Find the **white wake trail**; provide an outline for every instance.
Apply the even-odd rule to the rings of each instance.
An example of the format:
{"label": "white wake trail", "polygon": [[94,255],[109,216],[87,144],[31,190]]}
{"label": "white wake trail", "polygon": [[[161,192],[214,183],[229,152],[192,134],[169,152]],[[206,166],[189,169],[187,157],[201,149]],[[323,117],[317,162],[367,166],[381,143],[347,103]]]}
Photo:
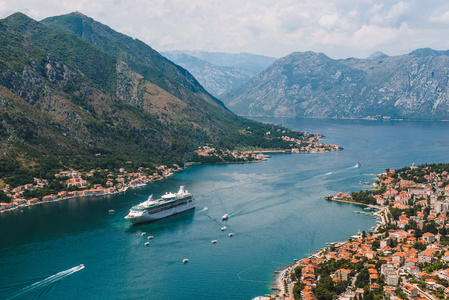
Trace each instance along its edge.
{"label": "white wake trail", "polygon": [[17,294],[7,299],[13,299],[18,297],[24,294],[35,290],[39,288],[44,287],[63,279],[64,278],[85,268],[84,265],[80,265],[64,271],[63,271],[48,277],[31,285],[27,287],[26,287]]}

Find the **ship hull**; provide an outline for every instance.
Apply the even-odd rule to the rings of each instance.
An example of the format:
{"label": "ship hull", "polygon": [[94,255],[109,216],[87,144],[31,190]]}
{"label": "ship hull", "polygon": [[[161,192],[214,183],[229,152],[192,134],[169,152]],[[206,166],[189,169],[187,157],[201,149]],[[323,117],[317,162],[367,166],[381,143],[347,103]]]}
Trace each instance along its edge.
{"label": "ship hull", "polygon": [[195,209],[195,202],[193,201],[184,205],[177,206],[170,209],[161,211],[156,213],[148,213],[146,210],[141,216],[135,217],[128,217],[127,215],[126,219],[132,223],[132,225],[137,225],[137,224],[153,222],[162,219],[170,217],[174,215],[189,211]]}

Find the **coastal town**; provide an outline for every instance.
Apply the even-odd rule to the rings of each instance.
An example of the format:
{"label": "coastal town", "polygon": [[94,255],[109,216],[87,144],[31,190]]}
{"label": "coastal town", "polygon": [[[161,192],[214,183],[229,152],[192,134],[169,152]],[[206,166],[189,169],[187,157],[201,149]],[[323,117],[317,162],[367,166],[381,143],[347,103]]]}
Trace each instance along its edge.
{"label": "coastal town", "polygon": [[[59,187],[59,192],[49,188],[49,179],[33,178],[34,182],[14,187],[0,180],[0,191],[6,195],[6,201],[0,202],[0,212],[10,211],[22,207],[32,205],[69,199],[78,197],[103,196],[123,192],[129,188],[133,188],[172,176],[176,172],[183,170],[188,165],[181,167],[174,163],[172,166],[162,165],[155,166],[153,170],[149,168],[140,167],[133,172],[128,172],[124,166],[118,170],[94,169],[87,171],[67,170],[54,174],[54,180]],[[266,160],[269,156],[259,151],[241,151],[225,149],[218,149],[210,145],[205,145],[198,148],[194,153],[194,163],[221,163],[244,162],[253,162]],[[279,151],[285,153],[298,153],[302,152],[315,153],[343,150],[340,146],[320,143],[321,135],[304,133],[303,139],[297,139],[282,135],[282,140],[291,142],[292,149]],[[278,152],[274,150],[264,152]],[[271,135],[268,131],[266,135]]]}
{"label": "coastal town", "polygon": [[[206,145],[198,148],[195,152],[195,161],[205,163],[236,162],[246,162],[266,160],[267,156],[263,153],[325,153],[343,150],[342,146],[331,144],[319,143],[323,136],[322,134],[311,134],[304,131],[301,138],[296,138],[284,135],[280,137],[281,140],[290,143],[290,148],[283,150],[273,150],[251,151],[243,151],[223,149],[218,149]],[[266,131],[265,136],[269,137],[272,133]],[[284,134],[285,130],[281,133]]]}
{"label": "coastal town", "polygon": [[[325,197],[329,200],[347,202],[365,206],[365,210],[354,213],[372,214],[380,220],[372,231],[362,231],[345,242],[332,242],[328,246],[288,267],[280,273],[276,289],[281,290],[278,294],[254,298],[259,300],[266,299],[339,299],[343,300],[362,299],[425,299],[432,300],[449,298],[449,238],[447,230],[449,223],[449,165],[412,166],[398,170],[389,170],[377,176],[375,189],[364,192],[348,194],[341,192],[334,197]],[[368,212],[373,209],[377,212]]]}
{"label": "coastal town", "polygon": [[[72,171],[62,171],[54,175],[59,184],[63,186],[63,190],[56,193],[52,193],[41,197],[30,197],[32,191],[38,191],[48,186],[49,182],[45,179],[34,178],[34,183],[27,184],[12,188],[7,184],[0,183],[0,188],[11,201],[0,204],[0,212],[11,210],[26,206],[57,201],[78,197],[99,196],[103,196],[126,191],[129,188],[133,188],[147,184],[150,182],[160,180],[171,176],[176,172],[183,169],[177,165],[169,167],[165,165],[156,166],[157,171],[152,174],[144,175],[148,172],[148,168],[139,168],[137,172],[132,172],[128,173],[124,168],[120,168],[117,173],[107,170],[93,169],[87,172]],[[93,179],[98,173],[105,177],[104,184],[95,184]]]}

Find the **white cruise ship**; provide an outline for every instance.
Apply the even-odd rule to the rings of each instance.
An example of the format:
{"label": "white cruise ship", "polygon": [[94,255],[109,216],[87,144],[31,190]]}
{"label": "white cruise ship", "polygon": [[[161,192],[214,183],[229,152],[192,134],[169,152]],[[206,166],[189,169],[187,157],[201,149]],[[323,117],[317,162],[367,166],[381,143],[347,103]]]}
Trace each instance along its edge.
{"label": "white cruise ship", "polygon": [[164,218],[196,208],[195,207],[195,203],[193,197],[185,188],[185,186],[181,186],[179,190],[176,194],[171,193],[167,193],[159,199],[155,200],[152,199],[152,194],[146,201],[132,207],[129,213],[125,218],[130,221],[133,225],[141,223],[149,222]]}

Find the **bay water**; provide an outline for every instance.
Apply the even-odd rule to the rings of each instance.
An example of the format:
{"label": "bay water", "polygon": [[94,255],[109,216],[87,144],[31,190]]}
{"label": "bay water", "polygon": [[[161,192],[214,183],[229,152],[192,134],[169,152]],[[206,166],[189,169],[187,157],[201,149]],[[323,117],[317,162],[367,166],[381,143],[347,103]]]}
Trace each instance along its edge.
{"label": "bay water", "polygon": [[[0,299],[248,299],[271,292],[276,270],[280,270],[295,259],[303,258],[329,242],[346,240],[358,230],[369,230],[377,222],[373,217],[354,213],[362,208],[354,205],[326,201],[322,197],[342,191],[347,193],[367,188],[366,181],[373,183],[376,174],[384,172],[386,168],[398,168],[414,164],[449,162],[449,122],[419,122],[269,118],[260,118],[257,120],[284,125],[288,128],[325,134],[324,142],[339,144],[346,150],[321,154],[272,154],[268,161],[257,163],[194,166],[168,179],[116,195],[73,199],[42,205],[38,205],[0,214]],[[196,198],[196,210],[153,223],[131,227],[124,218],[131,206],[143,201],[152,193],[156,198],[168,191],[176,192],[183,184]],[[149,235],[155,236],[148,247],[144,245]],[[230,217],[228,221],[221,221],[226,212]],[[116,210],[114,215],[107,214],[110,209]],[[183,264],[183,258],[188,258],[190,262]],[[84,263],[83,269],[73,268]],[[357,162],[362,163],[360,168],[354,167]]]}

